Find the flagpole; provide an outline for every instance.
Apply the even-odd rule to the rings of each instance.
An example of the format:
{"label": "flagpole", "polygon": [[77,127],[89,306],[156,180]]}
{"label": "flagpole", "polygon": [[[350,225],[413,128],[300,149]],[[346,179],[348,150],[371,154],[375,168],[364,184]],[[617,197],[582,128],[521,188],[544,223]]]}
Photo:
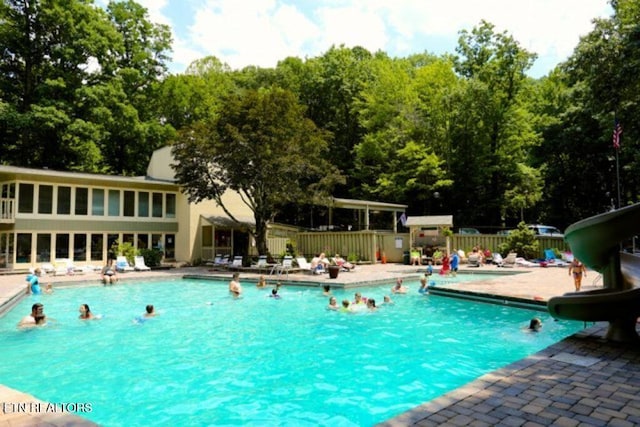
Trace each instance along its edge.
{"label": "flagpole", "polygon": [[621,205],[620,179],[619,166],[619,159],[620,139],[622,132],[622,127],[616,116],[614,111],[614,119],[613,142],[613,146],[615,151],[616,163],[616,176],[617,198],[617,208],[619,209]]}
{"label": "flagpole", "polygon": [[619,149],[615,149],[616,165],[616,172],[617,192],[617,208],[619,209],[621,206],[621,201],[620,182],[619,161]]}

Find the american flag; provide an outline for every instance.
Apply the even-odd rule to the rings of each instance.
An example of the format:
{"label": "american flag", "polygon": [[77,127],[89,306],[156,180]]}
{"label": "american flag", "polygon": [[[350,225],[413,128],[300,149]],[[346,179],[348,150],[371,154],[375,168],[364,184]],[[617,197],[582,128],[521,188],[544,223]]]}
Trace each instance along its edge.
{"label": "american flag", "polygon": [[622,133],[622,127],[620,123],[619,123],[616,118],[613,133],[613,146],[616,150],[620,148],[620,137]]}

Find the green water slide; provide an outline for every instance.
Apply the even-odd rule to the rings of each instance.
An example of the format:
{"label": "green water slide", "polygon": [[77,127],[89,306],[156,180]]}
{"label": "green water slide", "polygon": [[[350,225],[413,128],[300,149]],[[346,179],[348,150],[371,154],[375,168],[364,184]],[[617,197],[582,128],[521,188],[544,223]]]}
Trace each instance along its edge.
{"label": "green water slide", "polygon": [[619,243],[640,233],[640,203],[595,216],[573,223],[565,232],[565,239],[569,244],[574,255],[588,267],[602,274],[604,288],[593,291],[575,292],[552,298],[548,301],[548,310],[554,318],[588,321],[609,321],[609,327],[606,338],[613,341],[632,342],[640,340],[636,331],[636,320],[640,315],[640,257],[632,254],[621,253]]}

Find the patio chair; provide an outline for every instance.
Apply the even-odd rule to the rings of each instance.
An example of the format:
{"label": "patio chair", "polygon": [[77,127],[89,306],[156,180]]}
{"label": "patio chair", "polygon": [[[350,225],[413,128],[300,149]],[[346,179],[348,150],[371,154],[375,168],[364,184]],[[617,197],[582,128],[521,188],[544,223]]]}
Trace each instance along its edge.
{"label": "patio chair", "polygon": [[296,257],[296,262],[298,266],[302,271],[306,273],[307,272],[311,274],[313,273],[311,266],[311,263],[306,260],[306,258],[302,257]]}
{"label": "patio chair", "polygon": [[136,270],[129,264],[129,263],[126,257],[127,256],[117,256],[116,261],[116,271],[119,272],[127,272]]}
{"label": "patio chair", "polygon": [[471,253],[468,255],[467,262],[469,267],[480,267],[480,256],[476,253]]}
{"label": "patio chair", "polygon": [[243,266],[243,256],[239,255],[240,256],[234,256],[233,261],[229,264],[228,264],[227,268],[232,269],[241,269]]}
{"label": "patio chair", "polygon": [[513,252],[511,252],[503,259],[502,263],[497,266],[502,267],[514,267],[516,264],[517,257],[517,253]]}
{"label": "patio chair", "polygon": [[294,271],[293,262],[293,256],[285,256],[280,264],[274,265],[269,275],[277,274],[279,276],[284,273],[285,273],[288,281],[289,276],[289,272]]}
{"label": "patio chair", "polygon": [[143,256],[135,256],[134,259],[134,269],[137,271],[147,271],[151,270],[151,268],[147,266],[146,267],[145,261]]}

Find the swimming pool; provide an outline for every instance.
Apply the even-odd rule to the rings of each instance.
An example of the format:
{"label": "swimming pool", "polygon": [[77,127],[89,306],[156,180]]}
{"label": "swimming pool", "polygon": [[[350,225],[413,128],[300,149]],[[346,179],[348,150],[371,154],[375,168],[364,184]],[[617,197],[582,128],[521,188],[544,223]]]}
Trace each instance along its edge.
{"label": "swimming pool", "polygon": [[[50,402],[91,403],[91,412],[78,414],[105,426],[182,425],[296,425],[365,426],[375,424],[458,387],[483,374],[538,351],[582,328],[582,322],[554,322],[547,314],[508,307],[417,294],[418,281],[405,280],[412,293],[393,297],[395,304],[371,313],[345,314],[325,310],[327,300],[317,288],[282,288],[280,301],[267,297],[270,289],[260,290],[247,281],[244,298],[236,301],[228,296],[226,283],[197,280],[175,280],[122,286],[57,289],[53,295],[26,298],[0,321],[0,342],[4,362],[0,367],[0,382]],[[37,299],[44,304],[46,313],[57,320],[56,325],[35,330],[17,331],[15,325]],[[351,299],[356,291],[381,302],[391,285],[334,291],[338,300]],[[88,303],[94,312],[104,316],[101,320],[84,322],[77,319],[79,304]],[[140,324],[132,321],[143,312],[145,304],[154,304],[161,315]],[[545,326],[541,333],[525,333],[521,330],[533,315],[541,317]]]}

